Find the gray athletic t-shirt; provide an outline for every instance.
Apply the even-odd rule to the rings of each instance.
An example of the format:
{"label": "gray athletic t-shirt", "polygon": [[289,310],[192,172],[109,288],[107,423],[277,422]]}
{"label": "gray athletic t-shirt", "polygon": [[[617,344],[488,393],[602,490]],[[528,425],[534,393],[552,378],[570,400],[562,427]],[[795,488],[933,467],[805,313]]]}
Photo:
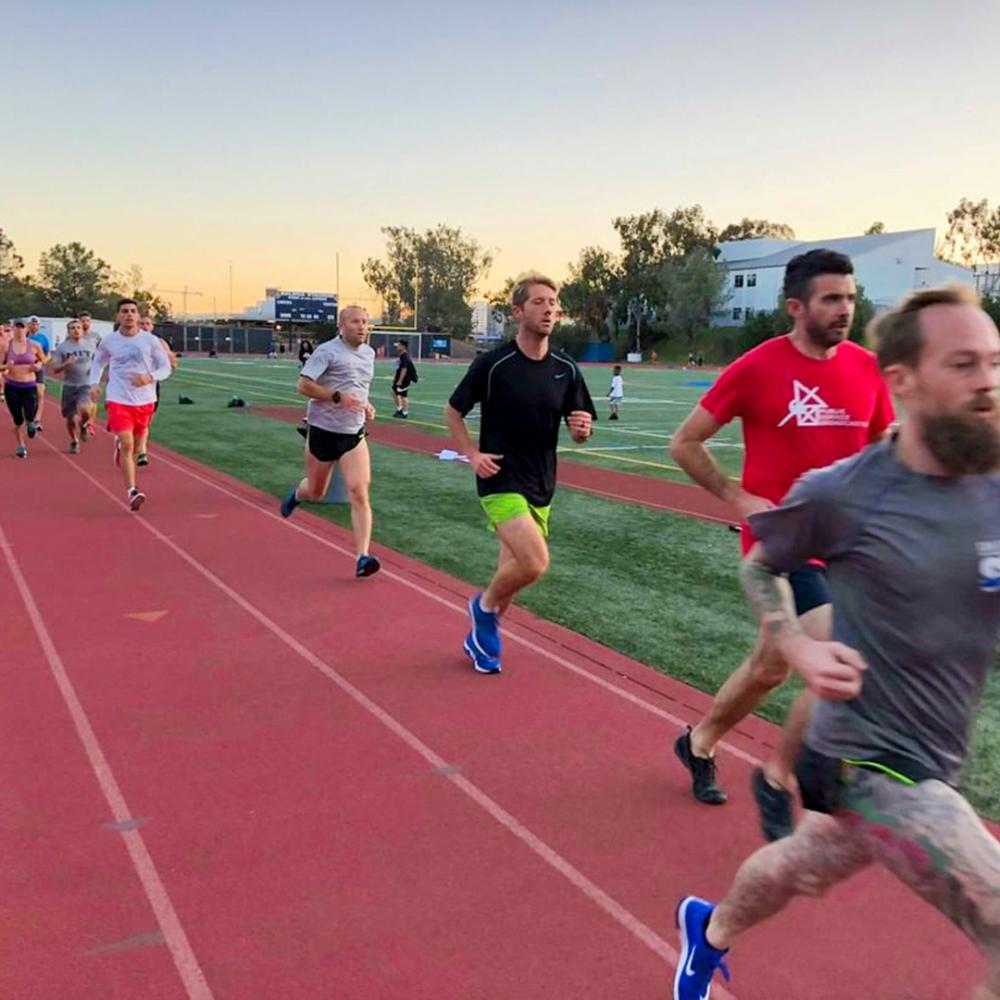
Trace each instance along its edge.
{"label": "gray athletic t-shirt", "polygon": [[868,665],[859,697],[846,703],[820,702],[814,711],[806,742],[816,751],[837,758],[890,761],[911,777],[933,776],[957,786],[968,749],[971,726],[989,671],[993,668],[1000,627],[1000,474],[946,478],[913,473],[895,457],[893,441],[884,441],[851,458],[801,477],[779,508],[750,517],[753,533],[763,543],[769,567],[789,573],[812,557],[826,560],[834,614],[833,637],[860,652]]}
{"label": "gray athletic t-shirt", "polygon": [[[339,336],[319,345],[302,367],[300,374],[313,380],[323,387],[368,400],[369,388],[374,376],[375,351],[367,343],[353,349]],[[352,411],[331,402],[311,399],[308,404],[307,419],[309,424],[331,432],[353,434],[361,430],[365,422],[364,410]]]}
{"label": "gray athletic t-shirt", "polygon": [[67,338],[60,342],[52,352],[52,364],[61,364],[70,359],[72,363],[61,372],[65,386],[89,386],[89,379],[91,364],[97,348],[97,342],[92,338],[83,337],[78,343]]}

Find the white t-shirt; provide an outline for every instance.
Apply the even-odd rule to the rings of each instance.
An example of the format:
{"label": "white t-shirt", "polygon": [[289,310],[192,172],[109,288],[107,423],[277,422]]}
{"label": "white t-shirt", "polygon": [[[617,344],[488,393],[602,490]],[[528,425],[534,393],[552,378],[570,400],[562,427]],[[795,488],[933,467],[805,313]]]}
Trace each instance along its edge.
{"label": "white t-shirt", "polygon": [[611,387],[609,395],[612,398],[623,398],[624,394],[623,377],[622,375],[613,375],[611,383]]}
{"label": "white t-shirt", "polygon": [[141,330],[132,336],[126,336],[120,331],[115,331],[102,339],[96,351],[90,373],[90,386],[98,385],[105,367],[110,365],[106,396],[106,401],[135,406],[156,403],[156,387],[152,383],[139,386],[134,385],[131,380],[132,375],[150,375],[158,382],[168,378],[172,371],[168,356],[155,335]]}

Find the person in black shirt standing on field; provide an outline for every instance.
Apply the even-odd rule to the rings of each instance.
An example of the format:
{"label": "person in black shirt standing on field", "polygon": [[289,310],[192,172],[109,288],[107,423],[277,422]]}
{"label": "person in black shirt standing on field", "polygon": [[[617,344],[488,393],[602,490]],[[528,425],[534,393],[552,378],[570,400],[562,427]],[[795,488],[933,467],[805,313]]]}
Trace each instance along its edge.
{"label": "person in black shirt standing on field", "polygon": [[[451,435],[475,472],[479,498],[500,541],[499,567],[488,587],[470,600],[471,629],[463,646],[478,673],[498,673],[502,667],[499,619],[517,593],[540,578],[548,568],[548,521],[556,480],[556,452],[560,425],[564,420],[574,441],[581,444],[591,436],[596,411],[581,373],[570,357],[550,347],[549,338],[558,316],[558,287],[550,278],[532,272],[518,278],[512,292],[512,312],[519,325],[515,339],[475,360],[445,406],[445,419]],[[479,447],[472,442],[464,417],[478,402],[481,414]]]}
{"label": "person in black shirt standing on field", "polygon": [[397,365],[393,376],[392,391],[394,396],[395,406],[394,417],[403,418],[408,418],[408,393],[410,385],[418,382],[418,375],[408,350],[408,341],[404,337],[396,342],[397,356]]}

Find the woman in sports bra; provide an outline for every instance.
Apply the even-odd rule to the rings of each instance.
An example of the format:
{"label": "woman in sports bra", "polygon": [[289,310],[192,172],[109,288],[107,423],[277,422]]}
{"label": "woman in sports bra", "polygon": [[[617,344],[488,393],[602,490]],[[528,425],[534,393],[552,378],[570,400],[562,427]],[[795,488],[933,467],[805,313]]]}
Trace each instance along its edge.
{"label": "woman in sports bra", "polygon": [[3,353],[0,368],[3,372],[5,401],[13,419],[17,448],[16,455],[20,458],[27,458],[26,436],[33,439],[36,432],[36,420],[38,403],[36,375],[44,363],[44,352],[38,344],[28,339],[24,322],[18,319],[14,325],[12,334]]}

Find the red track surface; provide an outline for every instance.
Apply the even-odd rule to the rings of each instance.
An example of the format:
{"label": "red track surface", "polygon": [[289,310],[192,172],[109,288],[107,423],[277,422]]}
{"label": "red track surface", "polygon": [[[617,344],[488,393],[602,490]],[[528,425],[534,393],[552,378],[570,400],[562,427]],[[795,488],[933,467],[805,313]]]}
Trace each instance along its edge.
{"label": "red track surface", "polygon": [[[5,496],[0,584],[4,615],[0,842],[5,846],[0,878],[0,995],[21,1000],[163,997],[480,1000],[538,998],[664,1000],[675,943],[672,910],[681,892],[721,893],[737,865],[758,843],[746,790],[748,768],[774,730],[753,719],[722,754],[734,803],[721,811],[694,804],[667,747],[679,725],[705,707],[705,697],[588,640],[515,609],[508,624],[504,675],[476,676],[459,652],[468,586],[387,550],[382,575],[355,582],[346,533],[300,510],[288,523],[275,516],[275,500],[158,448],[144,481],[151,498],[140,515],[126,513],[103,433],[78,457],[63,456],[54,412],[27,462],[0,458]],[[824,904],[806,900],[745,938],[733,954],[734,984],[713,996],[743,1000],[961,1000],[982,966],[960,934],[876,869],[838,889]],[[130,818],[142,824],[127,833],[107,826]]]}
{"label": "red track surface", "polygon": [[[610,498],[726,524],[732,524],[738,517],[731,507],[700,488],[691,485],[588,465],[561,457],[558,466],[558,485]],[[374,442],[424,454],[435,454],[451,446],[447,438],[414,430],[407,426],[387,421],[377,421],[368,425],[368,434]],[[302,419],[302,407],[260,407],[254,411],[297,425]]]}

